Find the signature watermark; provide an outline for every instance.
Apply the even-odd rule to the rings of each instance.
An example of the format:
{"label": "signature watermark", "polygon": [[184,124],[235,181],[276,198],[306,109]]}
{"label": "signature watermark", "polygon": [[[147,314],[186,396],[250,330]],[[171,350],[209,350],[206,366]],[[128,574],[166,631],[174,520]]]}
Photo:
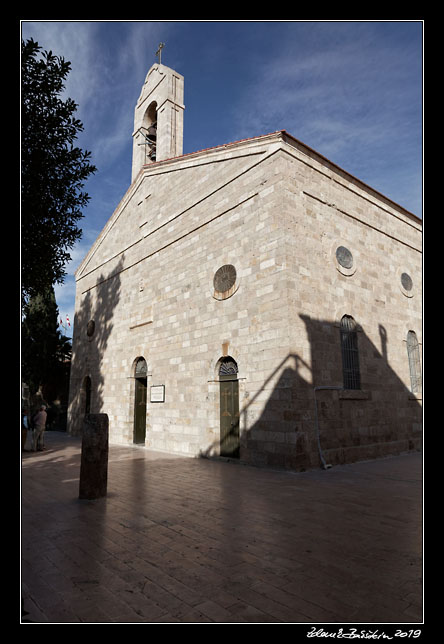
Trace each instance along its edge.
{"label": "signature watermark", "polygon": [[394,633],[390,635],[378,629],[374,630],[360,630],[353,628],[346,630],[342,628],[336,631],[327,631],[322,628],[311,627],[313,628],[307,632],[307,638],[322,638],[345,639],[359,639],[378,640],[387,639],[391,640],[395,638],[410,638],[415,639],[421,637],[421,629],[409,630],[396,629]]}

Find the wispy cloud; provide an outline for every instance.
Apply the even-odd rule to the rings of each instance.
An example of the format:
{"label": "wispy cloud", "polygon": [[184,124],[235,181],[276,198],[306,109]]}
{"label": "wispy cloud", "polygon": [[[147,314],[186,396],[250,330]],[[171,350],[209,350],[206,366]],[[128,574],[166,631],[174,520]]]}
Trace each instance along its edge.
{"label": "wispy cloud", "polygon": [[344,133],[350,125],[350,118],[355,123],[362,123],[362,132],[369,131],[369,125],[376,124],[383,119],[385,125],[397,125],[400,117],[404,119],[413,98],[418,105],[418,98],[411,95],[409,86],[403,83],[406,61],[401,52],[397,55],[383,48],[373,53],[369,43],[365,46],[360,38],[354,42],[338,43],[334,41],[324,44],[324,51],[313,52],[309,49],[284,48],[281,55],[262,65],[243,95],[242,100],[248,108],[245,119],[251,122],[252,116],[260,125],[269,120],[284,121],[298,131],[303,128],[312,132],[327,133],[332,131],[331,121],[337,125],[342,122]]}
{"label": "wispy cloud", "polygon": [[94,97],[93,90],[100,76],[94,37],[97,30],[97,24],[93,22],[68,22],[38,21],[36,22],[23,22],[22,27],[22,35],[24,39],[32,38],[38,42],[44,50],[50,50],[56,55],[63,57],[71,63],[71,71],[67,77],[65,94],[73,98],[83,109]]}
{"label": "wispy cloud", "polygon": [[[406,155],[419,156],[421,148],[419,125],[421,118],[421,63],[416,44],[412,48],[407,38],[394,42],[369,25],[358,25],[354,28],[345,30],[342,26],[327,29],[322,25],[311,25],[288,33],[272,56],[255,65],[256,72],[250,76],[250,81],[238,95],[238,101],[232,105],[238,126],[238,138],[281,129],[285,129],[302,141],[369,183],[382,183],[389,172],[393,177],[393,165],[403,165],[406,175],[417,173],[417,167],[410,173],[407,167],[411,165]],[[367,174],[363,177],[360,173],[364,166]],[[399,194],[391,197],[400,200]]]}
{"label": "wispy cloud", "polygon": [[79,135],[80,146],[87,139],[96,164],[102,167],[106,166],[121,153],[123,147],[131,142],[134,106],[148,68],[153,62],[159,35],[165,32],[168,27],[161,23],[133,22],[122,23],[83,21],[62,22],[23,22],[22,29],[24,39],[32,37],[45,49],[49,49],[71,62],[71,69],[66,82],[65,95],[73,98],[78,105],[77,115],[84,124],[85,136]]}

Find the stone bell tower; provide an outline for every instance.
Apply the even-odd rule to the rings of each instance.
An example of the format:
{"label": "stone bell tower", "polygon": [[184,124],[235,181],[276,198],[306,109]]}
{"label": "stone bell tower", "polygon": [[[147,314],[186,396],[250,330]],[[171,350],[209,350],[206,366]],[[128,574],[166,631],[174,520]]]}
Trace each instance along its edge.
{"label": "stone bell tower", "polygon": [[182,75],[160,63],[155,63],[148,72],[143,87],[135,108],[133,139],[132,182],[143,165],[170,158],[174,158],[183,154],[183,115],[184,79]]}

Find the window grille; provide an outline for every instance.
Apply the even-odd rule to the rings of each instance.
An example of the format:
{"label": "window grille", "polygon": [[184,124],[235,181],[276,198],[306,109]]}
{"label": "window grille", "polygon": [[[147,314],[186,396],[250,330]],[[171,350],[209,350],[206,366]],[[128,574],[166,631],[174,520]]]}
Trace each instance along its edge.
{"label": "window grille", "polygon": [[228,376],[237,375],[238,371],[238,368],[236,363],[233,359],[228,357],[223,359],[220,365],[219,372],[219,376]]}
{"label": "window grille", "polygon": [[143,378],[147,376],[147,366],[146,362],[144,358],[139,358],[136,364],[135,371],[135,377],[138,378]]}
{"label": "window grille", "polygon": [[355,321],[351,316],[345,315],[341,320],[340,329],[341,349],[342,353],[343,375],[343,381],[344,389],[361,389],[359,362],[358,347],[357,326]]}
{"label": "window grille", "polygon": [[421,393],[422,383],[419,344],[415,332],[409,331],[407,335],[407,349],[411,383],[411,389],[412,393]]}

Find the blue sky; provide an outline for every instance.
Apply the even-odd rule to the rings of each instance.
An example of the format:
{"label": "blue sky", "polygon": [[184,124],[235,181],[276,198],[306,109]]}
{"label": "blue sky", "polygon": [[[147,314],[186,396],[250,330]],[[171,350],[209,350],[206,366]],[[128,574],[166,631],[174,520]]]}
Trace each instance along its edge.
{"label": "blue sky", "polygon": [[72,251],[65,284],[56,286],[56,296],[61,316],[74,319],[74,272],[130,185],[134,108],[148,70],[156,61],[155,53],[160,42],[165,43],[161,61],[185,77],[184,153],[283,129],[349,172],[418,216],[422,217],[422,117],[423,23],[415,21],[108,21],[22,21],[21,26],[23,39],[33,38],[44,48],[71,61],[72,67],[66,86],[66,94],[78,103],[77,117],[85,124],[76,144],[90,152],[98,171],[87,183],[85,188],[91,198],[81,223],[83,238]]}

